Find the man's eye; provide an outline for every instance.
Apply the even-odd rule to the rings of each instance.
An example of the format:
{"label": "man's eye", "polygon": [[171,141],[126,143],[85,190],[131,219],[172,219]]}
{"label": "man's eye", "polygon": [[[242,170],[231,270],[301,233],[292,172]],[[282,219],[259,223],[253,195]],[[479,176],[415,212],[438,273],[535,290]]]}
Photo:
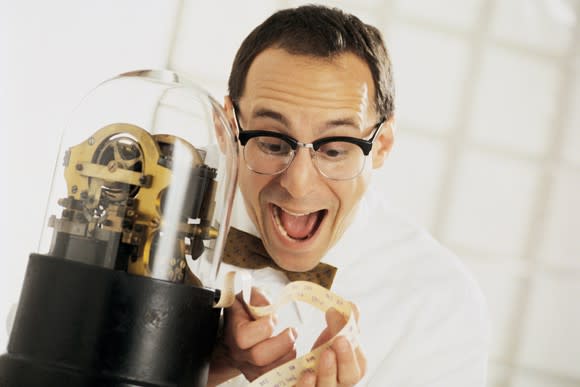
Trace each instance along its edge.
{"label": "man's eye", "polygon": [[353,144],[345,142],[333,142],[322,145],[318,150],[319,154],[326,159],[331,160],[340,160],[349,157],[353,150]]}
{"label": "man's eye", "polygon": [[262,137],[258,137],[254,139],[258,148],[258,149],[265,153],[273,155],[286,155],[289,151],[289,146],[283,141],[279,139],[274,138]]}

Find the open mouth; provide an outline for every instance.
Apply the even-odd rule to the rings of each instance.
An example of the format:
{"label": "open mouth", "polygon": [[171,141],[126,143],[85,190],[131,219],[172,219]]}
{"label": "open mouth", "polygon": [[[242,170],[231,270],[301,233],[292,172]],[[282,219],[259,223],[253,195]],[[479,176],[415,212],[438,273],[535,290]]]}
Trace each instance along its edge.
{"label": "open mouth", "polygon": [[304,241],[315,235],[327,212],[325,209],[308,213],[294,213],[273,204],[272,204],[274,219],[277,226],[281,234],[293,240]]}

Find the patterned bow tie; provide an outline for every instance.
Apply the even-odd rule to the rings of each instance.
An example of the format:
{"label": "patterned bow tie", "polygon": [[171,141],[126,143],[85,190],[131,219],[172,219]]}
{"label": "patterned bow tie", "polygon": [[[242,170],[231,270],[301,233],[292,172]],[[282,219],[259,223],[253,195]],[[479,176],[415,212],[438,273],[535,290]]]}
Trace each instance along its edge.
{"label": "patterned bow tie", "polygon": [[294,272],[285,270],[279,267],[268,254],[260,239],[250,234],[231,227],[227,239],[222,260],[224,262],[238,267],[250,269],[259,269],[267,267],[271,267],[284,273],[290,281],[308,281],[316,283],[330,290],[337,269],[335,267],[324,263],[319,263],[316,267],[309,271],[305,272]]}

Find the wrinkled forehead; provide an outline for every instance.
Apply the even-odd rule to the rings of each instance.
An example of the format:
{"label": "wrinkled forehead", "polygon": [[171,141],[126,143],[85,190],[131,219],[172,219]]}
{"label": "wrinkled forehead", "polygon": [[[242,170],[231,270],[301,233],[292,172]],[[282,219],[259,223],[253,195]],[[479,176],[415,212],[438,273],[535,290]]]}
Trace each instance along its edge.
{"label": "wrinkled forehead", "polygon": [[282,49],[270,48],[259,54],[251,65],[246,78],[244,93],[239,102],[250,110],[279,107],[280,109],[296,107],[303,109],[330,111],[374,116],[375,112],[374,99],[375,92],[373,80],[369,67],[366,62],[354,54],[347,52],[332,58],[321,58],[309,56],[292,54]]}

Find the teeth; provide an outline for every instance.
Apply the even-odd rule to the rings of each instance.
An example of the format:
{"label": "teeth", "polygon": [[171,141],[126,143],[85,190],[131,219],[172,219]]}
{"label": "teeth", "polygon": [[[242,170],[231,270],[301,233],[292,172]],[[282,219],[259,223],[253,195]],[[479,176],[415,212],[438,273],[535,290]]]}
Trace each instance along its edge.
{"label": "teeth", "polygon": [[285,229],[282,225],[280,220],[279,215],[280,208],[276,206],[274,206],[274,216],[276,224],[282,234],[289,238],[291,238],[287,233]]}
{"label": "teeth", "polygon": [[296,216],[304,216],[309,214],[311,213],[295,213],[286,209],[282,208],[281,208],[283,211],[291,215]]}
{"label": "teeth", "polygon": [[282,207],[278,206],[276,206],[278,210],[280,209],[289,214],[293,216],[303,216],[308,215],[316,211],[300,213],[294,212]]}

